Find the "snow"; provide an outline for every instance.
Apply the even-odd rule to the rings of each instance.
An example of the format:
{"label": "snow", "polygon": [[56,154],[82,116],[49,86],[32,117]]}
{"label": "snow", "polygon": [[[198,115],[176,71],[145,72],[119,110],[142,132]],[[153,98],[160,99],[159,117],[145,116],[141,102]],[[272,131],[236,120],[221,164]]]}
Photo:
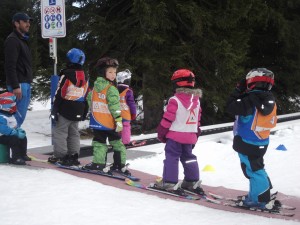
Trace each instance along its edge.
{"label": "snow", "polygon": [[[0,164],[0,225],[81,225],[85,224],[92,225],[104,224],[115,225],[126,224],[130,225],[141,224],[154,225],[158,224],[173,225],[191,224],[228,225],[239,224],[256,225],[260,224],[264,225],[299,224],[299,222],[268,218],[240,213],[226,212],[205,207],[194,204],[163,199],[149,195],[132,191],[128,191],[108,186],[86,179],[73,176],[59,171],[29,167],[11,166]],[[232,149],[232,135],[230,131],[221,134],[210,136],[201,136],[193,152],[197,155],[203,184],[215,186],[224,186],[230,188],[244,190],[248,190],[248,181],[244,177],[241,171],[237,154]],[[271,141],[265,159],[266,169],[274,186],[273,190],[300,197],[300,184],[298,180],[300,173],[300,160],[298,151],[300,134],[300,120],[290,122],[278,124],[276,133],[271,136]],[[29,112],[23,127],[27,131],[28,141],[28,148],[47,146],[51,144],[51,129],[49,117],[49,105],[33,104],[33,111]],[[156,145],[140,147],[139,151],[150,151],[156,153],[154,156],[132,160],[128,160],[132,169],[140,170],[152,174],[161,175],[164,156],[164,144],[156,144]],[[214,168],[214,172],[202,171],[207,164]],[[287,151],[275,150],[281,143],[286,147]],[[82,140],[82,144],[91,144],[91,140]],[[137,139],[144,138],[148,135],[143,135],[132,138]],[[79,125],[84,128],[88,124],[84,122]],[[183,176],[181,167],[180,177],[182,180]]]}

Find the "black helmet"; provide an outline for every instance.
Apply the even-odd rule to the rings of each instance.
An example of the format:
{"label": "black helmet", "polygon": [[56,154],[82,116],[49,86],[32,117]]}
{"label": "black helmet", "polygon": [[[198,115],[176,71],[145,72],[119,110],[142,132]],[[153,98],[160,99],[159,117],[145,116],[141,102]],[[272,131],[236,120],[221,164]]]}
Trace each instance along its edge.
{"label": "black helmet", "polygon": [[248,72],[248,73],[246,76],[246,80],[247,88],[250,90],[254,89],[271,90],[271,89],[274,84],[274,73],[271,71],[265,68],[255,68]]}
{"label": "black helmet", "polygon": [[108,57],[103,57],[105,58],[100,58],[97,62],[95,66],[95,68],[98,72],[98,76],[99,75],[104,77],[105,75],[106,68],[111,67],[113,67],[118,68],[119,64],[117,59],[115,59]]}

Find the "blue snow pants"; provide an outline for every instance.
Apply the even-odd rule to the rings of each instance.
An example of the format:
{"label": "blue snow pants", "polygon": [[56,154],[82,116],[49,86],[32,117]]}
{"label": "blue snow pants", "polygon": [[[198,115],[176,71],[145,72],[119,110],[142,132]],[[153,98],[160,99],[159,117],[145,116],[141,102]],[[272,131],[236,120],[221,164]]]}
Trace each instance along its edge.
{"label": "blue snow pants", "polygon": [[250,183],[250,189],[248,195],[249,200],[256,203],[259,202],[266,202],[266,203],[270,201],[270,190],[272,187],[271,183],[269,179],[268,175],[264,169],[263,156],[259,157],[252,157],[244,155],[245,154],[238,153],[240,160],[242,169],[245,176],[249,179]]}

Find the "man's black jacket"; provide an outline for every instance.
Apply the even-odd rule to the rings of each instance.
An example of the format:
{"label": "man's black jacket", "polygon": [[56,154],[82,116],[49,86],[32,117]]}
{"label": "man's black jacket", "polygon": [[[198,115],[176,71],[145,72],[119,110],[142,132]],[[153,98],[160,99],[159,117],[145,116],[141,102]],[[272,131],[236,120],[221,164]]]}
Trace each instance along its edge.
{"label": "man's black jacket", "polygon": [[6,38],[4,45],[5,62],[5,66],[6,84],[12,86],[13,89],[19,88],[19,83],[31,83],[33,79],[32,70],[32,59],[30,49],[27,40],[22,36],[15,30]]}

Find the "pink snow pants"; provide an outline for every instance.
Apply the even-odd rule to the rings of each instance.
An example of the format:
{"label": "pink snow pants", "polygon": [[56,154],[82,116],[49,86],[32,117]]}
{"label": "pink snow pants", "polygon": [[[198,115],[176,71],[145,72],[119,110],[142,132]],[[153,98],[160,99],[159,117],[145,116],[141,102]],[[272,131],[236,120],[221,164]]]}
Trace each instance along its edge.
{"label": "pink snow pants", "polygon": [[123,121],[123,129],[121,133],[121,136],[123,144],[128,144],[130,143],[131,135],[131,126],[129,121]]}

